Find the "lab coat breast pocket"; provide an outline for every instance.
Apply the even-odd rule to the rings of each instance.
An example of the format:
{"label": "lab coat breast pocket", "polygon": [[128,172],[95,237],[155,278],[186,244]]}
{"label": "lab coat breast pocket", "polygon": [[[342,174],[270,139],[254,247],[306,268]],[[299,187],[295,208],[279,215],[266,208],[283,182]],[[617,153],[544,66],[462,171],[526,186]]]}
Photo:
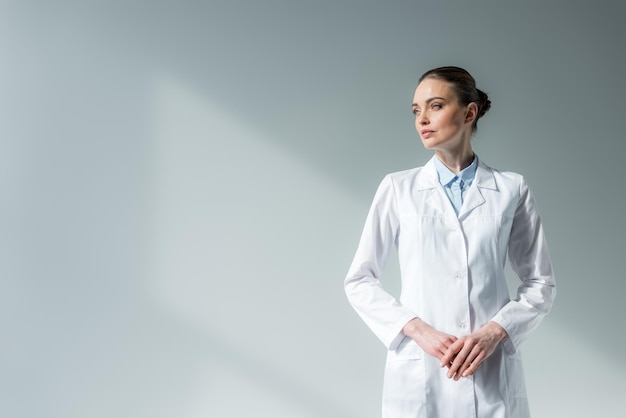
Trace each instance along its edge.
{"label": "lab coat breast pocket", "polygon": [[424,354],[422,349],[409,337],[405,337],[396,350],[388,351],[385,369],[383,391],[383,406],[384,416],[396,418],[420,416],[421,411],[425,408],[425,383]]}

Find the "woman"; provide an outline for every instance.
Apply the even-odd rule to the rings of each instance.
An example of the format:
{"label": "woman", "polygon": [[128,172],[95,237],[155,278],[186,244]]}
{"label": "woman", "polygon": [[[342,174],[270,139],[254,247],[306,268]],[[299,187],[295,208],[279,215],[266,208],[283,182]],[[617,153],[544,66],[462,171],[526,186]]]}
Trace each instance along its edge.
{"label": "woman", "polygon": [[[345,291],[352,306],[388,349],[383,389],[383,416],[389,418],[412,417],[529,417],[519,346],[550,309],[556,294],[550,259],[539,214],[533,197],[522,175],[490,168],[477,158],[472,149],[471,138],[479,120],[492,105],[486,94],[476,88],[474,79],[466,70],[456,67],[442,67],[428,71],[420,79],[412,102],[416,128],[425,148],[434,150],[434,157],[425,166],[387,175],[381,182],[368,215],[356,254],[345,281]],[[402,292],[398,301],[382,288],[378,279],[393,244],[397,247],[400,265]],[[512,267],[521,280],[515,299],[510,300],[504,270],[507,253]]]}

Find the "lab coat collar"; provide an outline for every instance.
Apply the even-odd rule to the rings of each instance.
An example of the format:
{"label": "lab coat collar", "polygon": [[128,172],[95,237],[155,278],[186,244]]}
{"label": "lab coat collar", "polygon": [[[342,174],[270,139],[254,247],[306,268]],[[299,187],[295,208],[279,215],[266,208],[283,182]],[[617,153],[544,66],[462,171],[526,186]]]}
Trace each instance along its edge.
{"label": "lab coat collar", "polygon": [[416,180],[416,190],[422,190],[431,189],[436,187],[438,183],[438,176],[434,160],[437,156],[433,156],[422,168],[419,173]]}
{"label": "lab coat collar", "polygon": [[466,198],[460,210],[458,217],[460,219],[464,218],[475,208],[485,203],[485,199],[481,190],[482,189],[487,189],[497,191],[497,187],[492,169],[486,165],[479,159],[473,186],[469,190]]}
{"label": "lab coat collar", "polygon": [[[478,165],[473,183],[470,189],[458,216],[459,220],[465,217],[475,208],[485,203],[485,199],[480,189],[488,189],[497,191],[497,187],[494,175],[491,168],[478,159]],[[419,191],[431,189],[435,189],[440,186],[437,172],[434,160],[437,156],[433,156],[421,169],[416,179],[415,187]],[[427,202],[443,212],[453,209],[447,198],[442,188],[439,193],[432,193]]]}
{"label": "lab coat collar", "polygon": [[[434,159],[438,157],[434,156],[422,167],[417,177],[415,187],[416,185],[417,190],[423,190],[435,188],[439,182]],[[478,159],[478,165],[475,176],[474,181],[478,187],[485,188],[493,190],[497,190],[497,188],[494,175],[491,168],[482,162],[482,160]]]}
{"label": "lab coat collar", "polygon": [[479,159],[474,181],[478,187],[498,191],[493,170]]}

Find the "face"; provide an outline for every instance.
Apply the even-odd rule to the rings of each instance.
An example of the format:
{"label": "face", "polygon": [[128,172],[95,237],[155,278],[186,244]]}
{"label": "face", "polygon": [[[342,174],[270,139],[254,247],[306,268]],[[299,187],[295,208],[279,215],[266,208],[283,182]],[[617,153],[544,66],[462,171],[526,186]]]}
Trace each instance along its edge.
{"label": "face", "polygon": [[471,103],[466,106],[460,105],[457,98],[448,82],[435,79],[425,79],[418,85],[414,95],[413,108],[416,129],[422,140],[424,147],[428,149],[452,151],[460,149],[468,145],[471,137],[473,121],[476,115],[476,103]]}

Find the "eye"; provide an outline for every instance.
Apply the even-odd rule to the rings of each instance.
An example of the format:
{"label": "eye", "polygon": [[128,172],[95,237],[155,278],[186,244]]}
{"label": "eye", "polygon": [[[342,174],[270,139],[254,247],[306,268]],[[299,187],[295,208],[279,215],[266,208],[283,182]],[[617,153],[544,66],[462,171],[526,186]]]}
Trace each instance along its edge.
{"label": "eye", "polygon": [[414,108],[412,111],[412,112],[416,117],[420,112],[418,108]]}
{"label": "eye", "polygon": [[432,109],[437,110],[441,109],[442,107],[443,106],[439,103],[433,103],[431,107]]}

